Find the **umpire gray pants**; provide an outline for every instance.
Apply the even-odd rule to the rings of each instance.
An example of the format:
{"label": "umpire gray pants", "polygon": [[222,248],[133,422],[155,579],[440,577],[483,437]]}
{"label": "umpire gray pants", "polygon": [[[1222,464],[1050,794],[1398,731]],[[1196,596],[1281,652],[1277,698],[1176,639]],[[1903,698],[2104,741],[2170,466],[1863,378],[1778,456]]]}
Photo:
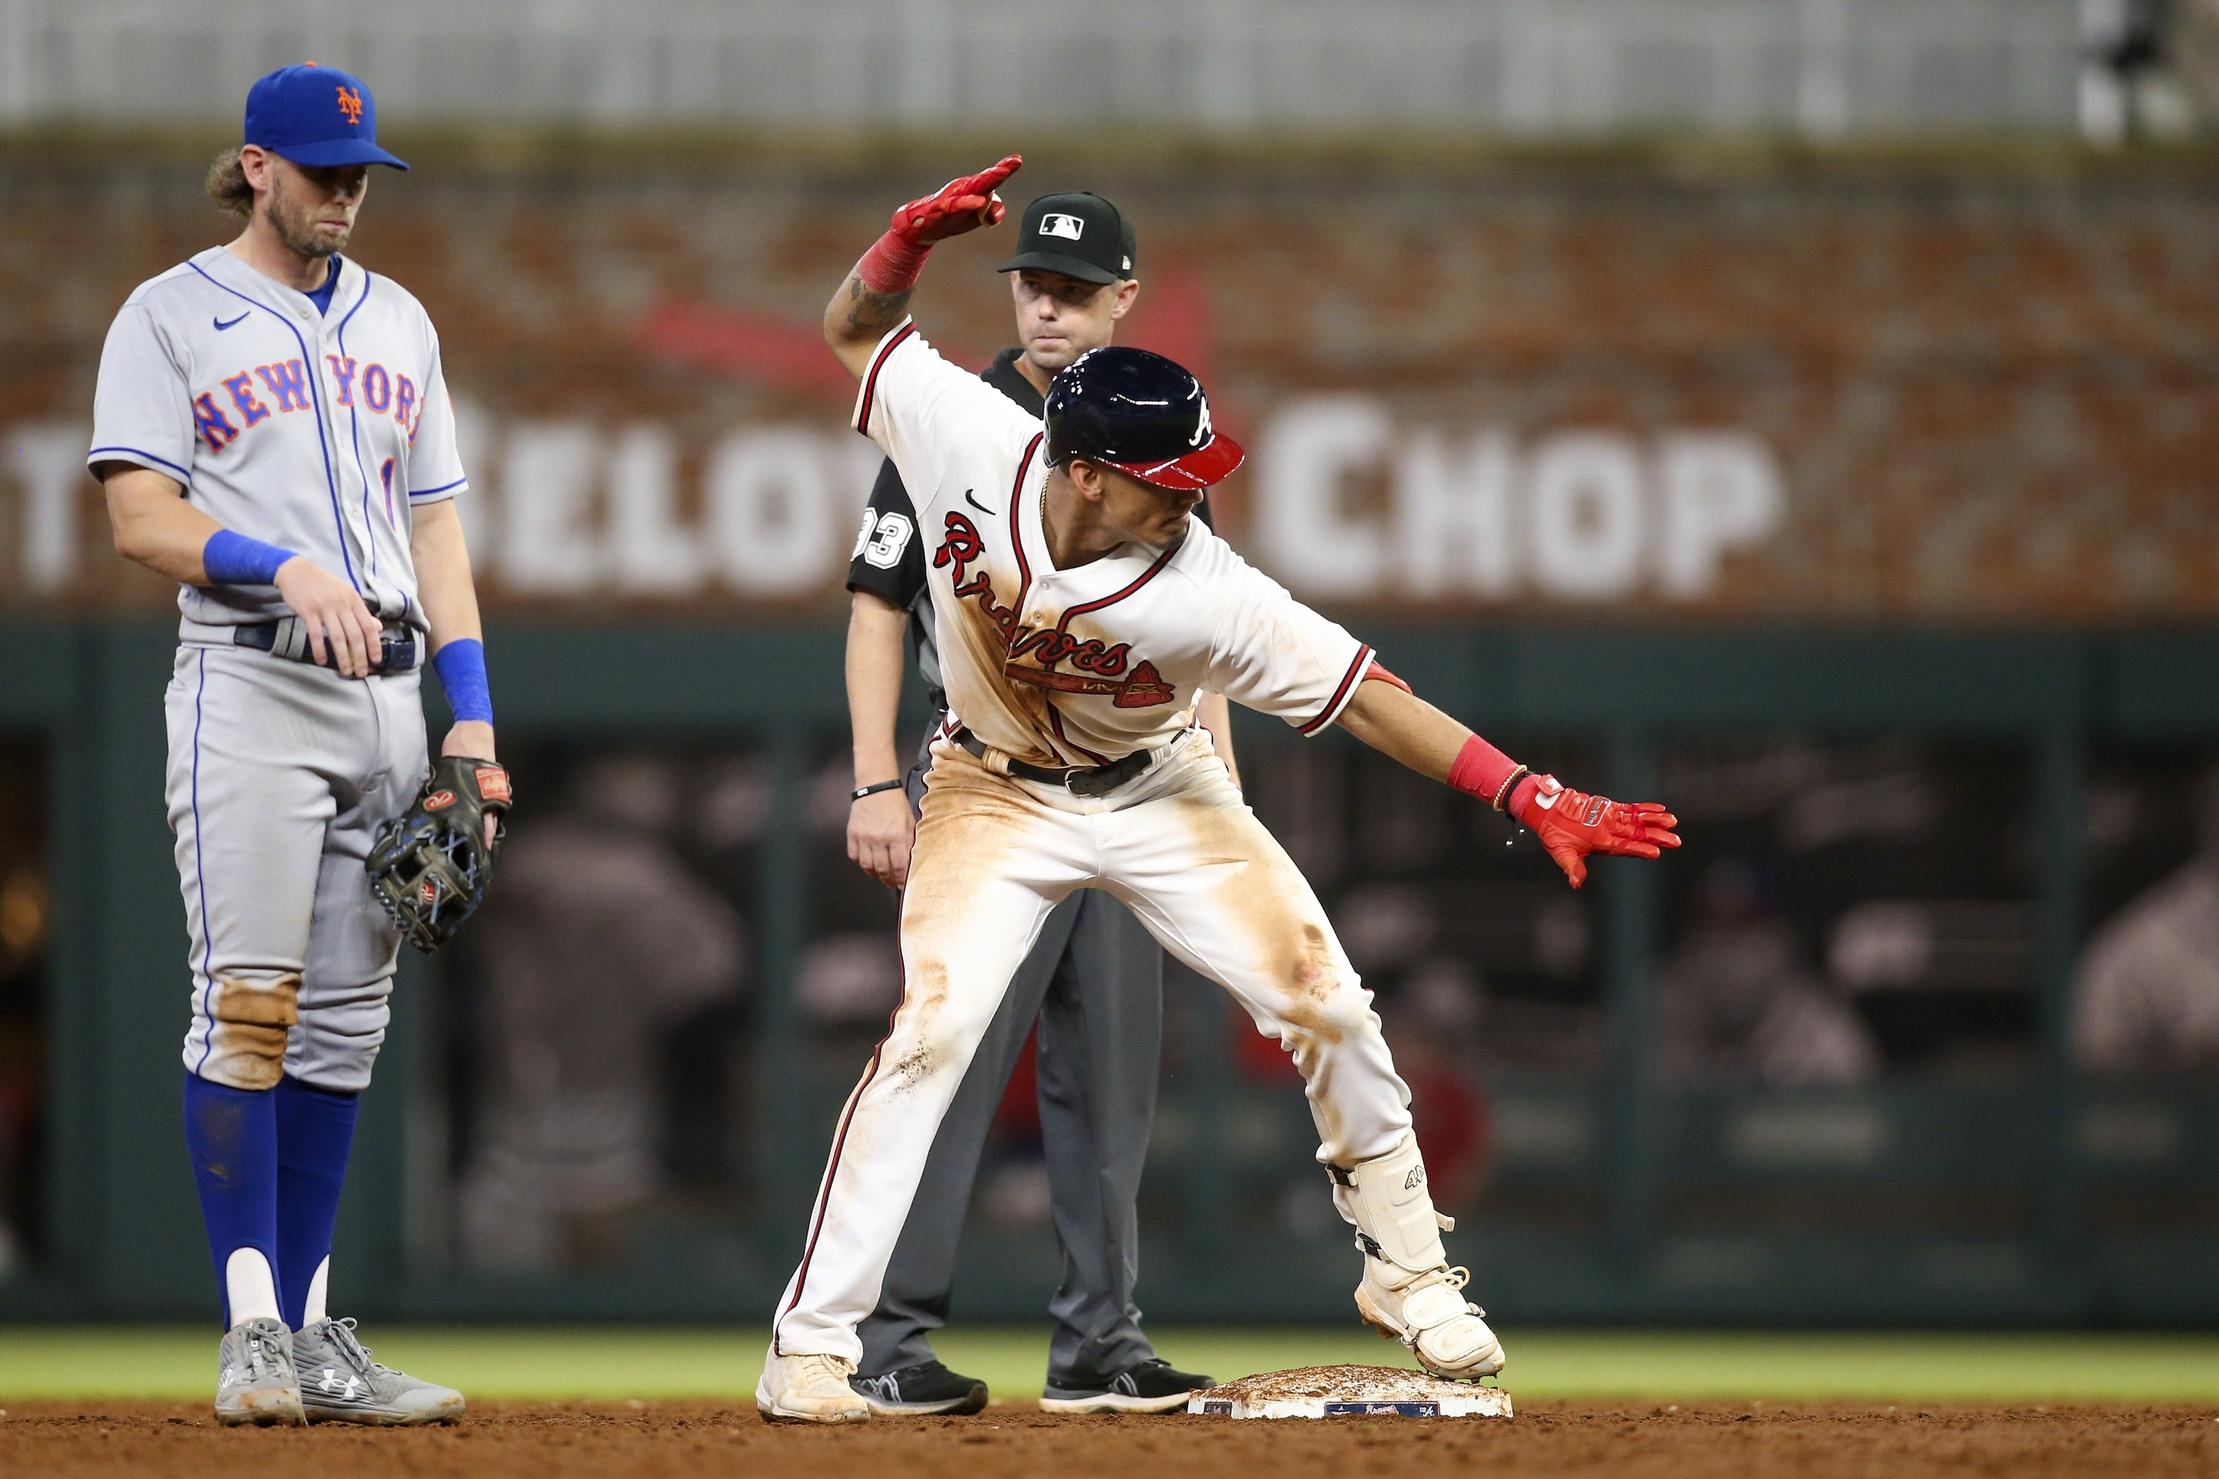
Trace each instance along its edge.
{"label": "umpire gray pants", "polygon": [[[1035,948],[1019,968],[940,1126],[884,1280],[879,1305],[857,1330],[863,1348],[860,1375],[875,1376],[935,1359],[929,1336],[947,1321],[956,1255],[986,1137],[1030,1029],[1037,1019],[1039,1109],[1052,1216],[1062,1257],[1062,1277],[1048,1307],[1056,1323],[1050,1351],[1049,1379],[1107,1377],[1155,1355],[1132,1299],[1138,1268],[1137,1196],[1156,1104],[1160,1057],[1163,950],[1123,905],[1091,888],[1075,894],[1049,914]],[[922,799],[922,768],[908,776],[912,807]]]}

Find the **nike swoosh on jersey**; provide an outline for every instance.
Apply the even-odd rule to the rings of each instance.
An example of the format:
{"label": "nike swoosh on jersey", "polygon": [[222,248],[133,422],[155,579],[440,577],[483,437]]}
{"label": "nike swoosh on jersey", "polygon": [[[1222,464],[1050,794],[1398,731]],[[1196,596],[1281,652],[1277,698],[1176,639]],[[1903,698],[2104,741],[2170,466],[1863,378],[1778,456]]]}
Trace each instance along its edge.
{"label": "nike swoosh on jersey", "polygon": [[218,318],[212,318],[213,327],[218,331],[227,330],[245,319],[248,315],[248,311],[244,311],[231,320],[225,321]]}
{"label": "nike swoosh on jersey", "polygon": [[996,511],[978,502],[973,496],[973,489],[965,489],[964,499],[973,507],[983,513],[991,515]]}

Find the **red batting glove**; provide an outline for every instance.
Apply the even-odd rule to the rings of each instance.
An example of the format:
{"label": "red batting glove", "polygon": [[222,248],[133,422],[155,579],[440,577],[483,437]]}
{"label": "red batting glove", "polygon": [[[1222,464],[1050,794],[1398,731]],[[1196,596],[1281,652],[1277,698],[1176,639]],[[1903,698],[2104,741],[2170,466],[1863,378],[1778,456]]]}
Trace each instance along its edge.
{"label": "red batting glove", "polygon": [[1530,794],[1512,806],[1518,821],[1534,833],[1577,891],[1587,877],[1586,856],[1595,853],[1656,859],[1664,848],[1678,849],[1677,819],[1660,803],[1621,803],[1568,788],[1551,776],[1540,776]]}
{"label": "red batting glove", "polygon": [[893,212],[892,232],[915,245],[929,245],[983,226],[999,224],[1007,210],[995,191],[1022,166],[1022,155],[1010,154],[980,173],[953,179],[935,194],[906,203]]}

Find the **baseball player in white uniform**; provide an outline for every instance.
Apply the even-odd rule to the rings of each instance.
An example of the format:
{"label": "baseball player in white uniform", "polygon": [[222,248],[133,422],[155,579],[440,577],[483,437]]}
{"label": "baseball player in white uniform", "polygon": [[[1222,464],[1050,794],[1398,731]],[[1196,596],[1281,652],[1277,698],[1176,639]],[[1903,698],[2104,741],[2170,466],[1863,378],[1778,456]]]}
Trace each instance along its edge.
{"label": "baseball player in white uniform", "polygon": [[[1041,1406],[1059,1412],[1178,1410],[1211,1377],[1175,1366],[1156,1352],[1134,1297],[1139,1268],[1137,1200],[1156,1106],[1161,1050],[1163,951],[1130,912],[1104,892],[1077,891],[1052,912],[974,1052],[964,1083],[951,1101],[888,1267],[878,1308],[858,1329],[864,1352],[853,1384],[880,1415],[977,1413],[990,1401],[986,1382],[946,1367],[930,1342],[951,1311],[956,1257],[985,1139],[1028,1039],[1036,1043],[1041,1156],[1063,1274],[1048,1307],[1055,1321]],[[898,468],[886,461],[873,485],[850,567],[851,608],[845,663],[856,768],[848,852],[868,873],[898,890],[904,884],[931,749],[945,708],[927,578],[929,555]],[[1037,420],[1053,376],[1085,352],[1109,343],[1140,293],[1135,225],[1110,200],[1088,191],[1044,195],[1026,207],[1007,273],[1020,343],[997,355],[980,377]],[[914,765],[902,773],[893,748],[906,632],[937,716]],[[1197,712],[1237,784],[1226,701],[1205,695]],[[1209,523],[1206,499],[1193,516]]]}
{"label": "baseball player in white uniform", "polygon": [[827,306],[824,331],[836,356],[861,382],[853,423],[895,460],[933,552],[929,580],[952,719],[933,752],[901,915],[905,991],[892,1025],[841,1115],[800,1263],[780,1299],[756,1402],[766,1420],[856,1421],[871,1411],[849,1384],[860,1349],[854,1327],[872,1309],[938,1123],[1011,977],[1055,904],[1077,888],[1102,888],[1127,905],[1171,953],[1233,993],[1262,1032],[1278,1037],[1301,1070],[1337,1208],[1354,1227],[1364,1266],[1354,1296],[1363,1319],[1402,1339],[1426,1369],[1472,1380],[1502,1369],[1503,1351],[1446,1256],[1401,1083],[1369,1000],[1306,880],[1245,804],[1193,717],[1196,695],[1213,691],[1314,734],[1336,723],[1398,761],[1486,801],[1534,830],[1576,888],[1592,852],[1655,858],[1678,842],[1675,819],[1657,803],[1621,804],[1537,776],[1410,692],[1358,638],[1298,602],[1189,516],[1202,491],[1238,467],[1241,449],[1212,425],[1201,385],[1173,362],[1137,349],[1099,348],[1056,376],[1039,422],[932,349],[906,315],[911,292],[933,243],[1001,219],[997,188],[1022,162],[1013,156],[900,209]]}
{"label": "baseball player in white uniform", "polygon": [[343,255],[373,164],[407,168],[377,144],[374,99],[358,77],[312,63],[269,73],[247,95],[242,146],[216,161],[209,193],[247,220],[243,232],[138,286],[115,319],[101,357],[89,467],[102,481],[119,552],[180,582],[180,644],[168,693],[167,799],[190,942],[190,1025],[183,1041],[185,1130],[225,1312],[215,1409],[223,1423],[414,1423],[452,1419],[463,1397],[372,1361],[349,1320],[329,1318],[330,1247],[359,1098],[385,1035],[398,936],[373,899],[364,868],[376,826],[406,809],[428,767],[418,670],[428,654],[457,716],[442,753],[493,760],[494,739],[476,596],[454,499],[467,488],[434,326],[409,292]]}

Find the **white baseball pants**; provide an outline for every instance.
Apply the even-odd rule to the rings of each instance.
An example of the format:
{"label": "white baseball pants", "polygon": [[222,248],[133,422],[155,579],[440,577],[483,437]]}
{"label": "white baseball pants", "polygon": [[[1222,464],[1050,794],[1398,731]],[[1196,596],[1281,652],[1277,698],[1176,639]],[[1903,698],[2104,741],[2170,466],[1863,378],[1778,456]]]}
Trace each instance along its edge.
{"label": "white baseball pants", "polygon": [[952,742],[936,746],[900,918],[905,988],[891,1027],[842,1113],[807,1234],[806,1251],[779,1304],[772,1335],[777,1353],[861,1356],[855,1326],[872,1310],[941,1119],[1006,989],[1054,905],[1077,888],[1102,887],[1126,904],[1172,955],[1230,990],[1264,1033],[1279,1037],[1302,1073],[1320,1141],[1319,1161],[1345,1165],[1391,1152],[1410,1129],[1407,1088],[1397,1075],[1370,1001],[1306,879],[1248,807],[1201,730],[1191,730],[1151,770],[1110,796],[1090,798],[1003,777]]}

